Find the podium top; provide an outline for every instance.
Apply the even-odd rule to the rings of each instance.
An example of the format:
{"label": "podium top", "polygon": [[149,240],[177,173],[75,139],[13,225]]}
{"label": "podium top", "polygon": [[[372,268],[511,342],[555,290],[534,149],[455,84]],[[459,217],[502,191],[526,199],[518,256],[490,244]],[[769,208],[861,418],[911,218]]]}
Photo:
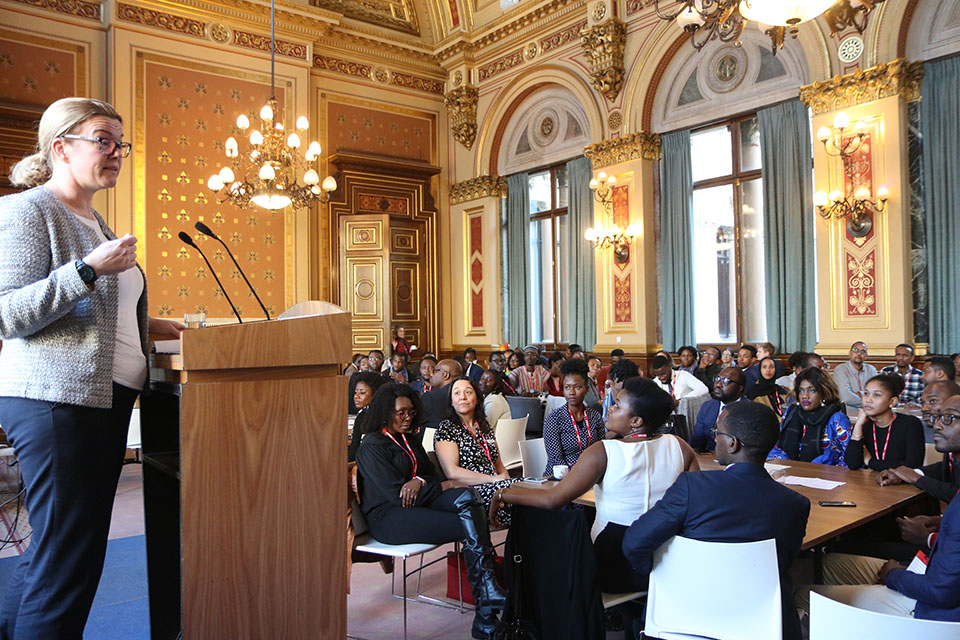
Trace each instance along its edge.
{"label": "podium top", "polygon": [[221,325],[184,330],[181,335],[182,370],[211,370],[344,364],[349,361],[351,353],[351,313],[343,312],[324,315],[310,315],[239,324]]}

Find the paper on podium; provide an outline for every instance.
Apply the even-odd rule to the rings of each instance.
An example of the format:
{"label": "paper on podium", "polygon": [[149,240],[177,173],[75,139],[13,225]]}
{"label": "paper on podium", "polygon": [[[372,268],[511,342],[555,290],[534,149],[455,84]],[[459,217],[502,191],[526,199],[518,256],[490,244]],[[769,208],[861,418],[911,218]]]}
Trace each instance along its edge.
{"label": "paper on podium", "polygon": [[169,340],[157,340],[153,342],[154,352],[160,354],[181,354],[181,339],[171,339]]}
{"label": "paper on podium", "polygon": [[285,319],[309,316],[330,315],[341,313],[346,313],[346,311],[338,306],[326,301],[308,300],[293,305],[278,316],[277,319]]}

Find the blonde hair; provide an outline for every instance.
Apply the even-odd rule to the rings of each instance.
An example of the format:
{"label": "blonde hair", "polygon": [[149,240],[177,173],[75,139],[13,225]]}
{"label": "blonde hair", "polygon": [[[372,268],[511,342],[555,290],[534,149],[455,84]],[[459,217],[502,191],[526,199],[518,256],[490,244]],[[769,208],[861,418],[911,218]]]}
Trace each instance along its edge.
{"label": "blonde hair", "polygon": [[31,187],[41,184],[50,178],[53,169],[52,156],[52,142],[62,135],[72,132],[77,127],[94,116],[103,116],[114,119],[122,123],[122,118],[110,104],[94,99],[73,97],[60,99],[52,104],[44,111],[39,124],[37,148],[34,153],[25,157],[15,165],[11,171],[10,178],[11,183],[16,186]]}

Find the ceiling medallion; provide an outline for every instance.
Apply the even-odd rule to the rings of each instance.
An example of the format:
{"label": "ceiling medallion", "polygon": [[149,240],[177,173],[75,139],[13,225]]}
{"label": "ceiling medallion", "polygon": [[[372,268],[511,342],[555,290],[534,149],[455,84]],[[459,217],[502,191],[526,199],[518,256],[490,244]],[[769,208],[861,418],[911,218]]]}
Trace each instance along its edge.
{"label": "ceiling medallion", "polygon": [[597,22],[601,22],[606,15],[607,8],[605,2],[599,2],[594,6],[593,13],[593,19]]}
{"label": "ceiling medallion", "polygon": [[622,124],[622,113],[619,111],[615,111],[610,113],[608,117],[608,125],[611,131],[615,131],[619,130]]}
{"label": "ceiling medallion", "polygon": [[864,40],[858,35],[852,35],[843,39],[838,46],[838,56],[841,61],[845,63],[852,63],[860,58],[864,50]]}

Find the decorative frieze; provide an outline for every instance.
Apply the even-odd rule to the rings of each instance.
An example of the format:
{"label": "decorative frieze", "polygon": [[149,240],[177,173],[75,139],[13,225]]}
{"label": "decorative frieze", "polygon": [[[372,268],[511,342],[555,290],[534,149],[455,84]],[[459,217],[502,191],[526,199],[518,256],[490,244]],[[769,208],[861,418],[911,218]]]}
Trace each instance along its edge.
{"label": "decorative frieze", "polygon": [[615,17],[604,23],[581,31],[581,43],[589,61],[591,71],[590,76],[593,87],[613,103],[622,89],[625,73],[623,60],[626,37],[626,25]]}
{"label": "decorative frieze", "polygon": [[313,59],[313,67],[346,75],[368,79],[371,77],[371,66],[366,64],[345,60],[323,55],[314,54]]}
{"label": "decorative frieze", "polygon": [[585,20],[570,27],[557,32],[539,41],[541,52],[546,52],[566,45],[579,39],[581,32],[587,25],[587,21]]}
{"label": "decorative frieze", "polygon": [[451,120],[451,130],[455,139],[468,149],[472,147],[476,137],[477,127],[477,115],[478,89],[470,85],[465,85],[447,93],[444,97],[444,102]]}
{"label": "decorative frieze", "polygon": [[658,133],[639,132],[633,134],[587,146],[584,151],[584,155],[591,160],[594,169],[610,166],[638,159],[651,160],[659,160],[661,156],[661,139]]}
{"label": "decorative frieze", "polygon": [[157,11],[123,3],[117,3],[117,16],[119,20],[134,23],[201,38],[206,38],[206,24],[200,21],[172,14]]}
{"label": "decorative frieze", "polygon": [[444,83],[436,80],[412,75],[394,71],[391,75],[390,83],[394,85],[401,86],[433,94],[444,95]]}
{"label": "decorative frieze", "polygon": [[501,197],[507,194],[507,181],[505,177],[486,175],[450,185],[450,204],[458,204],[486,197]]}
{"label": "decorative frieze", "polygon": [[801,87],[800,97],[815,115],[849,107],[891,96],[900,95],[906,102],[920,99],[920,86],[924,71],[922,61],[911,63],[902,58],[887,63],[882,63],[865,70],[858,70],[843,76],[838,75],[827,81],[817,82]]}
{"label": "decorative frieze", "polygon": [[[234,44],[243,47],[270,52],[270,37],[258,34],[234,30]],[[277,54],[299,59],[303,60],[307,60],[307,45],[277,39],[275,49]]]}
{"label": "decorative frieze", "polygon": [[42,9],[49,10],[65,14],[88,19],[97,20],[101,20],[101,7],[100,3],[94,2],[88,2],[81,0],[13,0],[13,1]]}
{"label": "decorative frieze", "polygon": [[519,49],[480,67],[478,71],[478,77],[480,82],[486,81],[495,76],[523,63],[524,59],[524,54],[523,49]]}

